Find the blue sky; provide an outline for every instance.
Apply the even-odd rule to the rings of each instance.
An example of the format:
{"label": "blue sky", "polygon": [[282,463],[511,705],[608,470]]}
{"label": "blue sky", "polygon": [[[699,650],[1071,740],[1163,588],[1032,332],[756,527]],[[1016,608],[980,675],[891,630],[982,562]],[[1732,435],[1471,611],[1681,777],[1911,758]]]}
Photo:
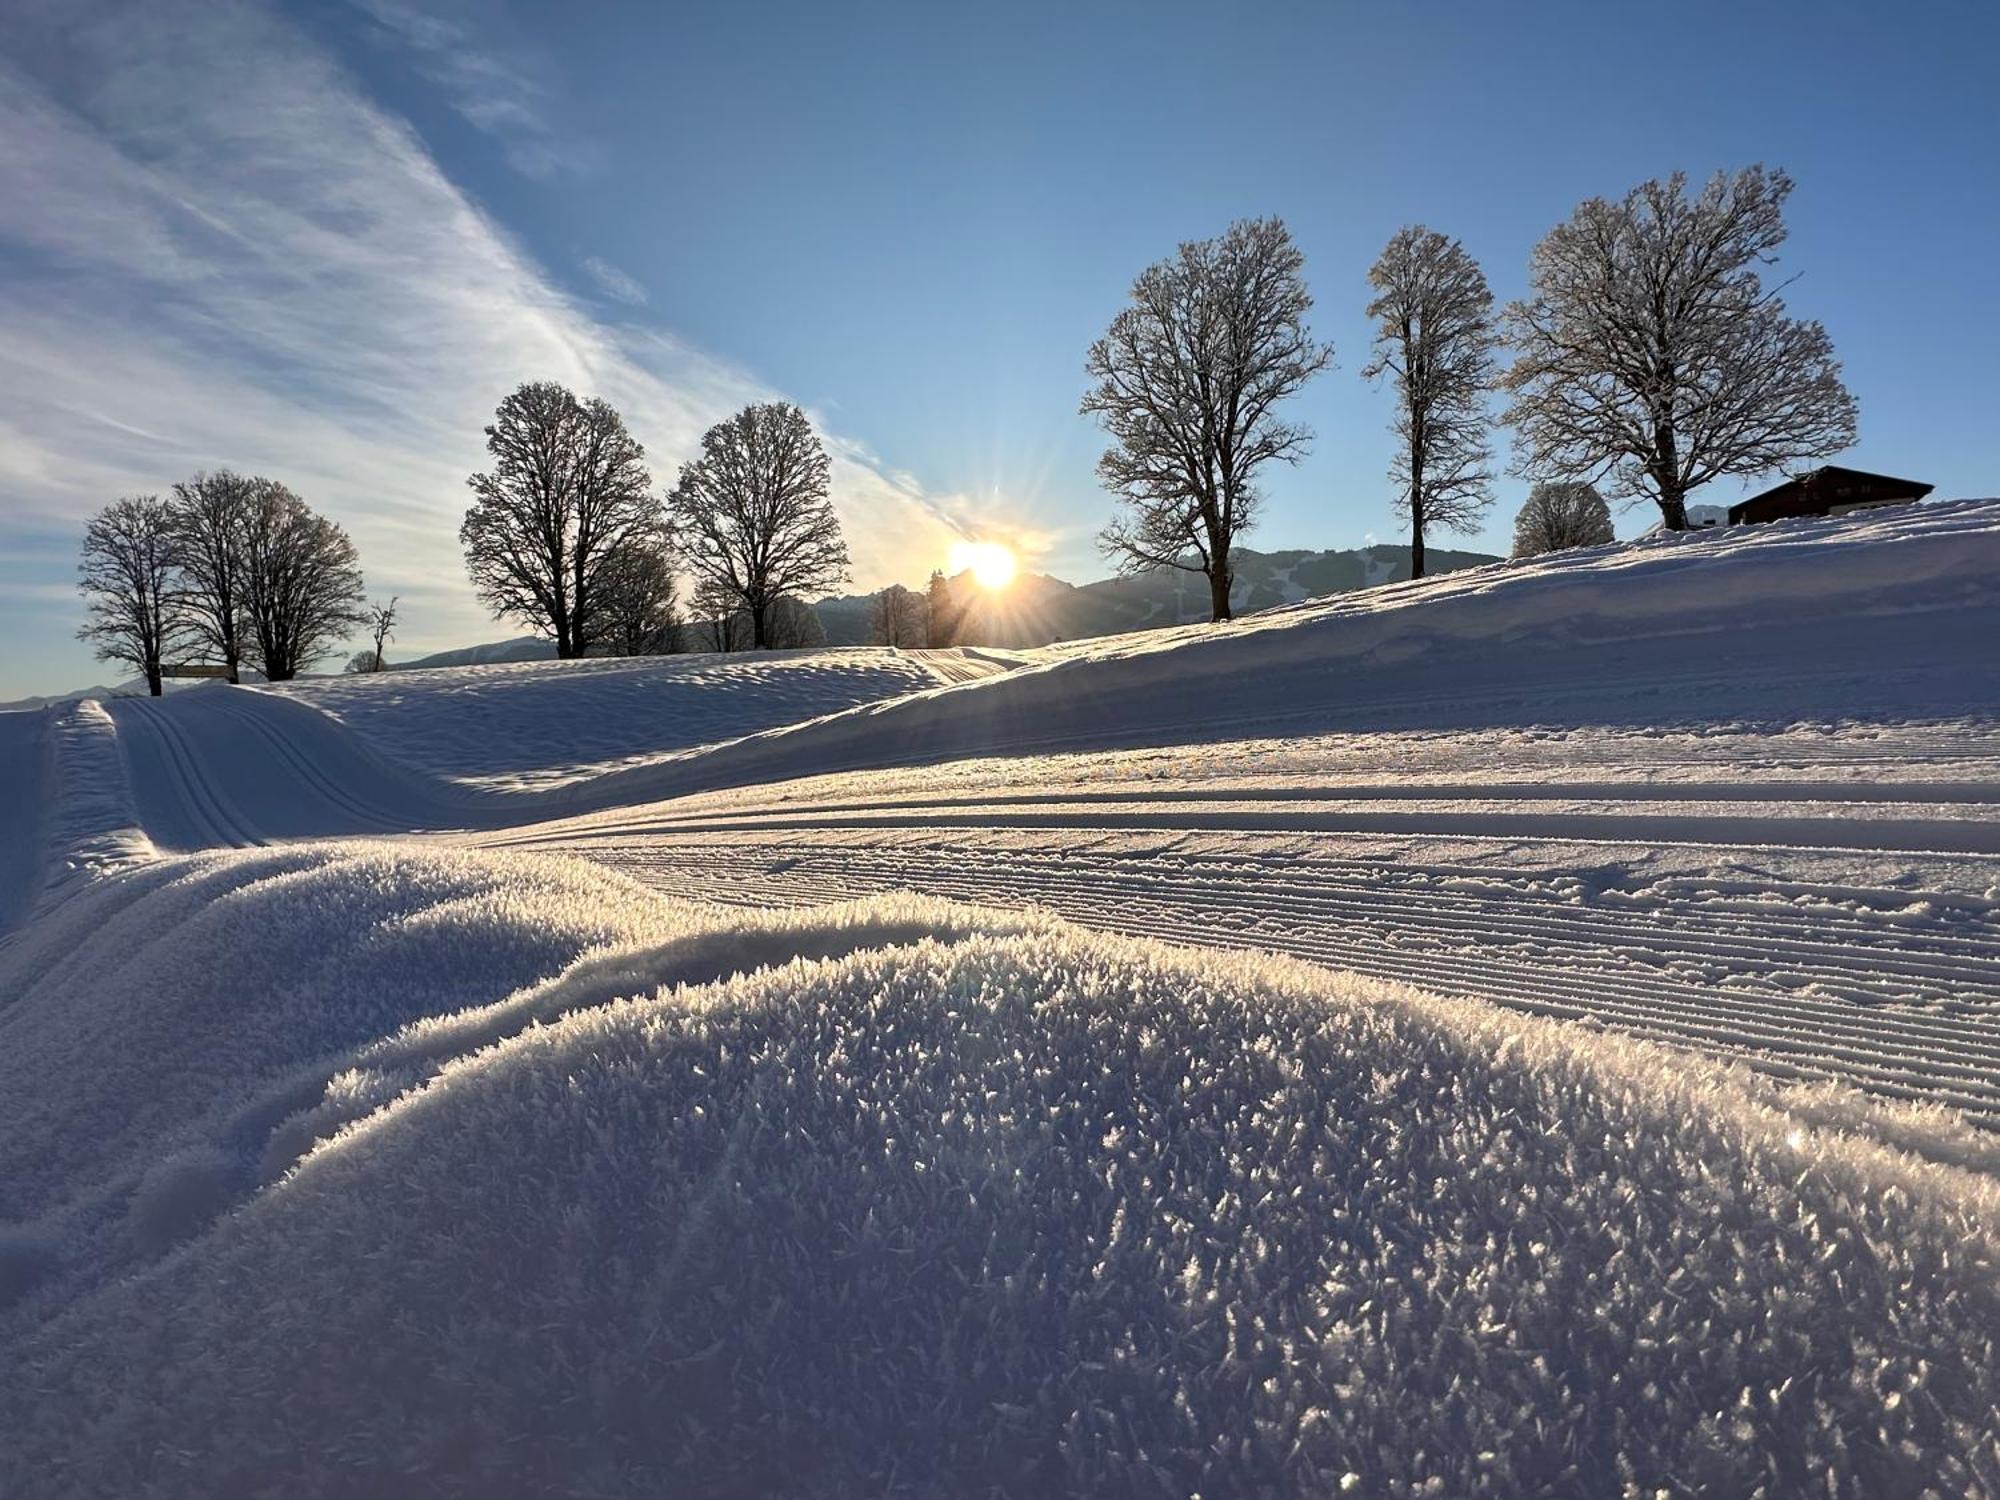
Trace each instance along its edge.
{"label": "blue sky", "polygon": [[[746,399],[782,395],[808,406],[830,438],[860,586],[921,579],[957,534],[1014,538],[1047,570],[1078,580],[1104,571],[1091,542],[1109,507],[1091,472],[1101,438],[1076,412],[1083,354],[1143,265],[1246,214],[1279,213],[1293,226],[1338,364],[1295,404],[1319,435],[1308,461],[1273,475],[1257,547],[1351,545],[1399,535],[1387,504],[1389,393],[1367,382],[1366,267],[1394,229],[1416,220],[1463,238],[1503,298],[1519,293],[1532,243],[1580,200],[1659,174],[1769,162],[1792,172],[1791,308],[1826,322],[1860,403],[1862,440],[1848,461],[1936,482],[1939,495],[2000,493],[2000,372],[1991,343],[2000,324],[2000,106],[1990,85],[2000,14],[1988,4],[1833,5],[1324,3],[1295,5],[510,5],[501,0],[11,1],[0,76],[0,699],[106,678],[75,641],[74,549],[83,516],[106,501],[224,463],[281,476],[355,534],[375,593],[405,596],[404,653],[500,637],[465,588],[453,533],[492,404],[519,379],[554,377],[605,395],[625,411],[665,483],[707,424]],[[1489,528],[1463,542],[1498,551],[1525,484],[1506,479]]]}

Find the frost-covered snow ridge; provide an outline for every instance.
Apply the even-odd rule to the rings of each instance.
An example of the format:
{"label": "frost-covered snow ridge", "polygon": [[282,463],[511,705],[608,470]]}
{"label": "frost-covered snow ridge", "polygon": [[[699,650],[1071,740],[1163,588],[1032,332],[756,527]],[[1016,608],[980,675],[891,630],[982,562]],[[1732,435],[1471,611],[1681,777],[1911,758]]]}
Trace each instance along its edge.
{"label": "frost-covered snow ridge", "polygon": [[1649,540],[1284,606],[1238,622],[1012,653],[867,651],[452,668],[0,714],[0,1494],[725,1494],[2000,1495],[2000,501]]}
{"label": "frost-covered snow ridge", "polygon": [[[1724,1493],[1968,1494],[1998,1482],[1990,1420],[2000,1389],[1991,1146],[1940,1116],[1888,1116],[1848,1100],[1802,1099],[1624,1042],[1278,960],[1213,957],[915,900],[718,923],[574,863],[323,847],[212,857],[77,900],[65,920],[115,928],[128,958],[62,961],[24,984],[19,949],[5,979],[9,1174],[28,1219],[4,1252],[16,1295],[0,1382],[0,1490],[41,1494],[287,1490],[303,1494],[1008,1493]],[[327,955],[332,974],[291,989],[296,947]]]}

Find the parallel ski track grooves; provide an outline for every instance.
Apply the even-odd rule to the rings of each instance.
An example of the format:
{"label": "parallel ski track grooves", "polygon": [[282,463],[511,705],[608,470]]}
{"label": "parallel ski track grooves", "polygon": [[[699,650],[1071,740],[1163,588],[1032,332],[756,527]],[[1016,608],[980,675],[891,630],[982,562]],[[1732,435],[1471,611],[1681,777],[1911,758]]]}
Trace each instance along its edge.
{"label": "parallel ski track grooves", "polygon": [[219,797],[199,768],[198,759],[170,714],[150,700],[133,697],[126,701],[145,723],[148,731],[165,752],[179,797],[203,838],[203,845],[245,846],[263,844],[268,840],[229,813],[225,801]]}
{"label": "parallel ski track grooves", "polygon": [[[1924,974],[1921,989],[1871,990],[1855,983],[1854,949],[1820,942],[1827,965],[1775,962],[1751,972],[1736,966],[1764,951],[1735,941],[1736,933],[1693,932],[1685,921],[1637,932],[1615,912],[1598,921],[1554,913],[1466,912],[1479,898],[1381,879],[1334,894],[1323,881],[1304,891],[1296,878],[1230,876],[1210,866],[1172,874],[1072,851],[1060,857],[989,850],[893,850],[793,845],[715,846],[678,842],[617,848],[595,845],[577,849],[653,884],[738,904],[841,899],[861,892],[909,885],[995,906],[1041,905],[1087,925],[1174,942],[1281,952],[1450,994],[1475,996],[1534,1013],[1597,1022],[1790,1076],[1845,1079],[1883,1095],[1948,1104],[1987,1126],[2000,1127],[2000,1030],[1975,1018],[1909,1008],[1907,998],[1968,998],[2000,1006],[2000,973],[1978,960]],[[1795,990],[1777,975],[1879,996],[1872,1005]],[[1853,935],[1871,939],[1861,972],[1871,975],[1881,966],[1876,938],[1909,939],[1907,931],[1879,932],[1856,923]],[[1720,981],[1693,983],[1672,973],[1707,961],[1725,969]],[[1623,947],[1658,956],[1639,973],[1612,962]],[[1507,955],[1507,947],[1532,943],[1545,950],[1534,964]],[[1794,930],[1785,956],[1797,959],[1816,944]],[[1456,950],[1433,940],[1441,931],[1469,941]]]}

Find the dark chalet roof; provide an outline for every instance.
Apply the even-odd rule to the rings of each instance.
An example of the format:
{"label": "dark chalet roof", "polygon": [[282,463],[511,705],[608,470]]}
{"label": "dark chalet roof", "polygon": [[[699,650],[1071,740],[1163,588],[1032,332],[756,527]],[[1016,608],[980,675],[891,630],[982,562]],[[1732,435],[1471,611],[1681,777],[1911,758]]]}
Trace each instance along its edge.
{"label": "dark chalet roof", "polygon": [[1915,501],[1930,493],[1933,485],[1831,465],[1794,476],[1768,491],[1746,498],[1728,509],[1728,521],[1731,525],[1828,514],[1835,508]]}

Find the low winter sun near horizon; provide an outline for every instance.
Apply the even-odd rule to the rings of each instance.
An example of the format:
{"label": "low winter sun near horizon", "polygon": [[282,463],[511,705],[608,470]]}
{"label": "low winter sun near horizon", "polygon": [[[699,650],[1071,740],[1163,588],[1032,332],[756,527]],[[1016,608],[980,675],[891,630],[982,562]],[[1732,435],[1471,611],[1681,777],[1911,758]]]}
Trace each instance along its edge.
{"label": "low winter sun near horizon", "polygon": [[[1242,10],[544,9],[501,0],[87,0],[21,10],[0,41],[0,383],[0,1495],[944,1496],[2000,1497],[2000,462],[1980,417],[2000,395],[1976,332],[1994,321],[1991,56],[2000,23],[1960,11]],[[1829,105],[1824,79],[1864,77],[1889,106]],[[1227,49],[1189,97],[1156,85]]]}

